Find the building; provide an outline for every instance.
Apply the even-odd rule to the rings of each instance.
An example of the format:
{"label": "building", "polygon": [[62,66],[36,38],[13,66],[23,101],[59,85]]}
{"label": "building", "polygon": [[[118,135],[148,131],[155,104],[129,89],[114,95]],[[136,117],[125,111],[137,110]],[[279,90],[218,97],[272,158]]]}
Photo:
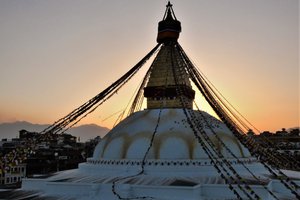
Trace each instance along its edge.
{"label": "building", "polygon": [[23,163],[21,157],[19,157],[19,152],[23,151],[22,149],[24,146],[24,141],[23,141],[19,139],[15,138],[11,140],[3,139],[0,143],[0,152],[1,156],[0,163],[0,188],[16,188],[21,186],[21,180],[26,177],[26,163]]}
{"label": "building", "polygon": [[0,171],[0,188],[7,188],[5,189],[12,188],[17,188],[21,186],[21,183],[22,179],[26,177],[26,164],[22,163],[23,164],[12,165],[8,168]]}
{"label": "building", "polygon": [[29,132],[25,130],[21,130],[20,133],[19,138],[14,138],[11,140],[3,139],[0,143],[0,188],[21,188],[21,180],[26,177],[34,177],[49,176],[49,174],[59,171],[64,170],[77,168],[79,163],[86,161],[86,157],[92,155],[91,151],[95,146],[94,142],[102,140],[100,137],[91,140],[87,143],[76,143],[76,137],[69,134],[44,135],[34,132]]}

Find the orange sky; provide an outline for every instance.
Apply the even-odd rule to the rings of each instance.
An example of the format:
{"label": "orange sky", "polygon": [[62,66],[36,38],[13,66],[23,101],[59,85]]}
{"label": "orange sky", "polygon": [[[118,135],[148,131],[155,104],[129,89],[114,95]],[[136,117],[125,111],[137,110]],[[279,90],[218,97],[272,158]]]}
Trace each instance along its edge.
{"label": "orange sky", "polygon": [[[35,123],[52,123],[82,104],[110,85],[115,80],[125,73],[156,45],[157,23],[162,19],[166,2],[157,0],[151,1],[124,0],[120,1],[85,1],[73,0],[51,1],[5,1],[0,1],[0,94],[0,122],[23,120]],[[182,22],[182,31],[179,42],[197,66],[234,106],[251,122],[259,129],[274,131],[283,128],[299,126],[299,0],[243,0],[195,0],[185,1],[173,0],[176,17]],[[148,62],[137,76],[109,102],[102,106],[81,123],[95,123],[102,126],[111,127],[118,115],[104,121],[108,116],[125,108],[151,62]],[[200,107],[207,110],[204,102],[200,102]]]}

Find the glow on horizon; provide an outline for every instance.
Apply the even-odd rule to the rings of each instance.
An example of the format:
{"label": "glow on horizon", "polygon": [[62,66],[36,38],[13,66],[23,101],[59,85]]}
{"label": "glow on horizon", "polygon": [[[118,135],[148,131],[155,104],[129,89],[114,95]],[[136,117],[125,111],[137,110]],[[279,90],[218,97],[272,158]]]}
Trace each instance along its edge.
{"label": "glow on horizon", "polygon": [[[85,2],[74,0],[52,1],[11,1],[5,0],[0,2],[0,94],[0,122],[23,120],[35,123],[52,123],[82,104],[101,91],[126,72],[154,47],[158,22],[163,17],[166,1],[139,1],[135,0],[113,1],[91,1]],[[183,30],[178,41],[197,66],[229,101],[251,122],[259,129],[274,131],[281,129],[299,126],[299,2],[295,0],[246,0],[242,1],[238,0],[191,0],[187,2],[172,0],[176,16],[182,23]],[[111,128],[117,116],[104,120],[110,115],[125,108],[141,80],[146,69],[144,65],[144,69],[123,90],[80,123],[93,123]],[[199,103],[200,108],[208,109],[204,103]]]}

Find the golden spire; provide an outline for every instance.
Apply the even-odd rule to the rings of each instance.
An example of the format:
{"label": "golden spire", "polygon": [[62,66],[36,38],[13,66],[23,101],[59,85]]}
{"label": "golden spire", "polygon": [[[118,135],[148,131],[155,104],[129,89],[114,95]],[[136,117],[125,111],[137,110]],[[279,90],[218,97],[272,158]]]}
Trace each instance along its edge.
{"label": "golden spire", "polygon": [[[195,93],[191,86],[188,76],[183,66],[183,61],[181,61],[179,53],[176,51],[175,44],[169,45],[163,45],[157,56],[152,64],[152,69],[149,80],[146,87],[144,89],[144,95],[147,99],[147,109],[164,108],[187,108],[192,109],[193,102]],[[176,71],[176,82],[174,78],[174,69]]]}

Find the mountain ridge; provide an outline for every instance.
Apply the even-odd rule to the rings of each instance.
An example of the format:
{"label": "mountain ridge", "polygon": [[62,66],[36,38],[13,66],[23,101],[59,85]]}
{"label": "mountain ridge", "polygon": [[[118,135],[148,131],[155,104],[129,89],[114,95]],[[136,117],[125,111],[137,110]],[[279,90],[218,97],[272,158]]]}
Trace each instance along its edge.
{"label": "mountain ridge", "polygon": [[[36,124],[25,121],[16,121],[14,122],[6,122],[0,123],[0,139],[8,138],[6,139],[18,138],[19,134],[19,131],[23,129],[28,130],[26,131],[40,132],[49,126],[51,125],[49,124]],[[77,137],[78,139],[80,136],[80,141],[83,142],[87,141],[96,137],[99,136],[102,138],[110,129],[100,126],[96,124],[85,124],[74,127],[66,132],[67,133]]]}

